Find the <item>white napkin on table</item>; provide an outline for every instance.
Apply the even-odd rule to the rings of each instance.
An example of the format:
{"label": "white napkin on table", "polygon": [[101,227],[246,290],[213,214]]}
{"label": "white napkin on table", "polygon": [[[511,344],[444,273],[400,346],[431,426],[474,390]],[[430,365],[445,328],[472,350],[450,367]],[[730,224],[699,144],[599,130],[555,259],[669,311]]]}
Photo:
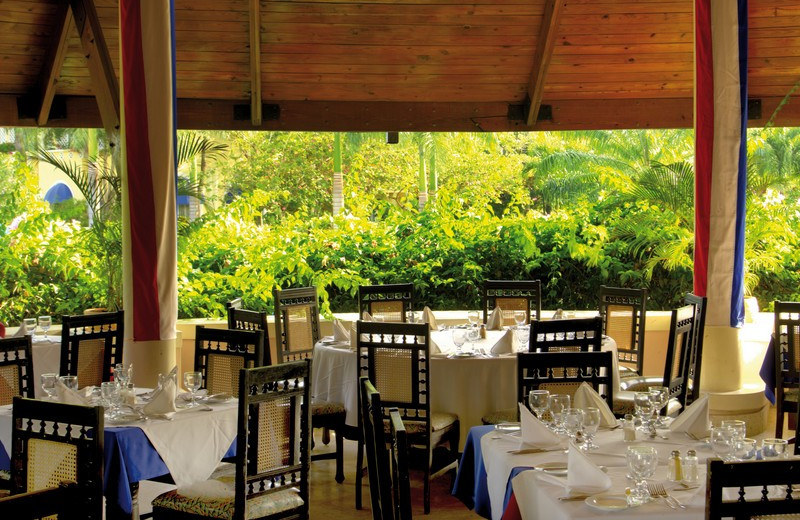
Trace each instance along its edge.
{"label": "white napkin on table", "polygon": [[698,439],[708,436],[711,425],[709,417],[709,397],[706,393],[682,412],[670,425],[670,430],[674,432],[686,432]]}
{"label": "white napkin on table", "polygon": [[503,312],[499,306],[496,306],[491,313],[487,321],[486,326],[487,330],[503,330]]}
{"label": "white napkin on table", "polygon": [[520,411],[521,427],[520,437],[523,445],[530,445],[539,448],[549,448],[558,446],[561,441],[559,436],[548,429],[546,425],[532,414],[522,403],[518,403]]}
{"label": "white napkin on table", "polygon": [[573,407],[585,410],[590,407],[600,409],[601,422],[600,425],[606,427],[612,427],[616,425],[616,418],[608,405],[606,400],[592,387],[588,383],[583,382],[576,391],[573,397]]}
{"label": "white napkin on table", "polygon": [[436,319],[431,309],[427,305],[423,309],[423,322],[429,324],[429,330],[438,330],[438,327]]}
{"label": "white napkin on table", "polygon": [[57,401],[62,403],[69,404],[87,406],[91,404],[88,401],[76,391],[66,386],[61,380],[57,379],[55,385]]}
{"label": "white napkin on table", "polygon": [[369,322],[374,321],[374,320],[370,313],[366,311],[365,310],[362,314],[362,321],[367,321]]}
{"label": "white napkin on table", "polygon": [[570,493],[585,493],[590,494],[599,493],[608,490],[612,485],[610,477],[591,461],[588,456],[575,446],[571,442],[568,450],[567,475],[567,488]]}
{"label": "white napkin on table", "polygon": [[350,342],[350,334],[340,320],[334,320],[333,325],[333,337],[334,341],[339,342]]}
{"label": "white napkin on table", "polygon": [[515,352],[514,351],[513,347],[514,343],[514,330],[507,330],[491,348],[491,354],[498,355]]}
{"label": "white napkin on table", "polygon": [[357,341],[358,337],[357,332],[357,328],[356,323],[351,323],[349,338],[351,349],[355,350],[357,347]]}
{"label": "white napkin on table", "polygon": [[27,327],[24,321],[22,322],[21,322],[19,327],[17,330],[11,337],[22,337],[27,334]]}
{"label": "white napkin on table", "polygon": [[437,355],[442,353],[441,349],[437,343],[436,343],[432,337],[430,337],[429,342],[429,351],[431,355]]}
{"label": "white napkin on table", "polygon": [[153,414],[157,415],[170,414],[176,412],[175,400],[177,393],[177,387],[175,378],[168,376],[160,389],[155,392],[149,402],[144,406],[143,411],[147,416]]}

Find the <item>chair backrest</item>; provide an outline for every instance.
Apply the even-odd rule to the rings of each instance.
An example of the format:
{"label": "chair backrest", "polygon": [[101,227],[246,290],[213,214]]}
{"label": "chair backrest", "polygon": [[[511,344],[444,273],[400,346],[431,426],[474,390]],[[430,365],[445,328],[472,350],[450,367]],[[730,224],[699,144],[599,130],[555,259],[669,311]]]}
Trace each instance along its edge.
{"label": "chair backrest", "polygon": [[414,289],[411,283],[359,286],[359,312],[361,318],[366,311],[373,317],[388,322],[406,322],[407,312],[414,310]]}
{"label": "chair backrest", "polygon": [[275,326],[277,345],[277,358],[279,363],[304,359],[312,356],[315,343],[319,340],[320,336],[318,305],[318,298],[316,286],[282,290],[274,289]]}
{"label": "chair backrest", "polygon": [[83,315],[68,315],[62,316],[60,375],[77,375],[79,387],[100,386],[101,382],[111,381],[114,365],[123,361],[124,311],[111,312]]}
{"label": "chair backrest", "polygon": [[707,297],[701,297],[691,293],[687,293],[684,300],[685,304],[694,306],[694,325],[691,340],[693,346],[690,351],[690,355],[688,371],[688,377],[691,384],[687,396],[687,404],[690,404],[700,397],[700,387],[703,345],[707,305]]}
{"label": "chair backrest", "polygon": [[499,307],[503,312],[503,326],[515,325],[514,311],[526,311],[526,323],[541,319],[541,280],[524,280],[520,281],[506,280],[486,280],[483,285],[482,298],[483,323],[487,323],[488,317],[495,307]]}
{"label": "chair backrest", "polygon": [[311,359],[264,367],[240,370],[238,394],[239,398],[235,496],[233,520],[245,520],[247,501],[270,493],[287,492],[290,496],[289,503],[294,506],[282,512],[282,516],[294,518],[309,518],[309,487],[310,433],[311,419],[310,413]]}
{"label": "chair backrest", "polygon": [[[689,374],[697,372],[689,367],[693,359],[699,361],[695,355],[697,343],[694,333],[695,321],[695,305],[687,305],[672,310],[665,364],[665,371],[663,379],[663,385],[669,388],[670,398],[675,398],[684,407],[691,403],[689,388]],[[699,380],[693,382],[694,386],[699,386]]]}
{"label": "chair backrest", "polygon": [[603,334],[613,338],[617,345],[619,363],[626,365],[631,365],[638,375],[642,375],[644,340],[645,333],[647,290],[601,286],[599,293],[599,310],[603,323]]}
{"label": "chair backrest", "polygon": [[11,494],[25,493],[59,486],[64,481],[77,482],[79,488],[70,506],[81,513],[80,518],[101,520],[103,513],[103,407],[88,407],[14,397],[12,410],[13,420],[11,462]]}
{"label": "chair backrest", "polygon": [[600,351],[602,344],[602,319],[598,316],[591,318],[580,318],[531,322],[529,352],[573,352]]}
{"label": "chair backrest", "polygon": [[612,382],[613,354],[609,351],[604,352],[521,352],[517,354],[517,389],[518,401],[528,406],[527,396],[531,390],[545,389],[553,393],[567,394],[573,396],[578,387],[584,382],[592,386],[599,394],[605,398],[610,408],[613,409],[613,386]]}
{"label": "chair backrest", "polygon": [[[735,462],[727,462],[711,457],[707,462],[706,519],[718,520],[723,518],[748,519],[753,517],[774,518],[769,515],[787,515],[800,513],[800,500],[792,499],[792,492],[800,486],[800,460],[770,460]],[[780,486],[777,491],[771,486]],[[735,498],[726,499],[726,495]]]}
{"label": "chair backrest", "polygon": [[80,489],[77,482],[65,481],[56,486],[37,491],[7,496],[0,498],[0,517],[17,520],[37,520],[45,518],[49,519],[70,520],[84,518],[82,512],[75,509],[72,504],[77,502],[80,497]]}
{"label": "chair backrest", "polygon": [[394,520],[393,495],[392,491],[390,460],[386,447],[386,439],[384,431],[384,414],[379,393],[366,377],[362,376],[360,381],[361,422],[367,463],[372,514],[373,520]]}
{"label": "chair backrest", "polygon": [[778,388],[788,387],[797,387],[800,382],[800,302],[774,301],[774,333],[777,346],[775,350],[776,358],[776,384]]}
{"label": "chair backrest", "polygon": [[267,326],[267,314],[263,311],[256,311],[243,309],[240,307],[235,307],[229,306],[227,310],[228,325],[228,329],[254,331],[258,330],[264,332],[264,356],[263,365],[271,365],[271,351],[269,341],[269,334]]}
{"label": "chair backrest", "polygon": [[238,297],[231,300],[226,303],[226,308],[227,310],[234,309],[242,309],[243,307],[243,302],[241,297]]}
{"label": "chair backrest", "polygon": [[230,395],[236,395],[239,387],[239,378],[240,370],[244,368],[256,368],[264,365],[264,350],[263,331],[248,331],[225,329],[215,329],[197,326],[196,330],[195,345],[194,370],[202,373],[202,381],[201,388],[206,388],[209,394],[226,393]]}
{"label": "chair backrest", "polygon": [[408,466],[408,441],[404,423],[398,408],[389,408],[390,418],[391,446],[393,497],[394,501],[395,519],[400,520],[412,520],[411,503],[410,482]]}
{"label": "chair backrest", "polygon": [[34,391],[36,383],[33,379],[33,368],[31,342],[31,336],[26,336],[0,339],[0,405],[7,405],[12,403],[13,398],[18,396],[34,398]]}

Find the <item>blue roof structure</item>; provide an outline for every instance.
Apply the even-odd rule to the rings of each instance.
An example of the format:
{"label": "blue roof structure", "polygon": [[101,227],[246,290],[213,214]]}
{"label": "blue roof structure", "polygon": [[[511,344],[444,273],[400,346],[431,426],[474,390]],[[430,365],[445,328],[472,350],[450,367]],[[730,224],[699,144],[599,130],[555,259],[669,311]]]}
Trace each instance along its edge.
{"label": "blue roof structure", "polygon": [[58,203],[73,198],[72,192],[68,186],[62,182],[57,182],[45,193],[44,200],[51,204]]}

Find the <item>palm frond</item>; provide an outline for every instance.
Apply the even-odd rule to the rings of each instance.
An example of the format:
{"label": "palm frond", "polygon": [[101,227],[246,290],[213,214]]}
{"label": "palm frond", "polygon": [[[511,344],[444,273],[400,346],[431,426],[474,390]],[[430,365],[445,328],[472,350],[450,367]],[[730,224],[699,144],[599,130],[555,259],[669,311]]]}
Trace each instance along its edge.
{"label": "palm frond", "polygon": [[195,157],[203,153],[209,158],[215,158],[221,156],[223,152],[227,151],[228,147],[226,144],[219,143],[202,134],[191,132],[183,132],[178,135],[176,155],[177,155],[178,164],[182,164],[190,161]]}

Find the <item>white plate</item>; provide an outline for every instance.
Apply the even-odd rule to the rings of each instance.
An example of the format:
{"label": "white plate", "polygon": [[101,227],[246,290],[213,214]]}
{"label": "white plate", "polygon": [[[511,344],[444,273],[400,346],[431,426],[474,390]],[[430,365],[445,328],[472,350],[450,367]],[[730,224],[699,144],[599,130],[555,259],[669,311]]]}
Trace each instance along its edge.
{"label": "white plate", "polygon": [[499,432],[506,433],[515,433],[520,431],[521,427],[520,422],[506,422],[502,423],[499,423],[494,426],[495,430]]}
{"label": "white plate", "polygon": [[617,511],[627,509],[630,507],[627,501],[627,497],[625,495],[615,494],[598,494],[586,498],[584,502],[591,509],[604,512]]}

